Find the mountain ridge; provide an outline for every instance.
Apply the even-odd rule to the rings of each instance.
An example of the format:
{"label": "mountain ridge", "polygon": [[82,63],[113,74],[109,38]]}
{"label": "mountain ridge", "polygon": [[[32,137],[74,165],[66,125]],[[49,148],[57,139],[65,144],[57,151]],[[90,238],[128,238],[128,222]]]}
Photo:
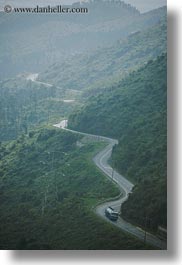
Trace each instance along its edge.
{"label": "mountain ridge", "polygon": [[[97,11],[97,4],[95,3],[95,8],[91,14],[87,14],[68,16],[63,16],[57,13],[53,16],[46,14],[8,14],[0,13],[0,22],[1,44],[0,50],[1,54],[0,59],[0,65],[3,69],[0,74],[1,78],[14,76],[25,71],[34,71],[41,72],[52,64],[52,63],[62,61],[75,54],[80,54],[87,53],[88,49],[93,51],[99,47],[106,47],[111,45],[119,39],[124,38],[131,32],[135,31],[139,28],[144,29],[158,23],[161,17],[167,11],[164,9],[154,10],[154,11],[144,15],[137,14],[133,16],[133,12],[129,5],[126,9],[121,8],[122,14],[116,6],[113,10],[103,4]],[[103,15],[96,15],[96,13],[102,12]]]}
{"label": "mountain ridge", "polygon": [[[94,86],[94,83],[103,80],[114,79],[124,76],[140,67],[150,59],[152,59],[166,50],[167,29],[164,22],[162,21],[148,29],[141,31],[131,32],[127,38],[119,40],[115,44],[110,47],[99,49],[86,55],[76,56],[66,62],[56,63],[40,74],[40,81],[41,79],[66,89],[70,89],[72,88],[80,90],[84,90],[91,85]],[[69,75],[70,71],[72,76],[71,81],[69,79]]]}
{"label": "mountain ridge", "polygon": [[147,65],[132,73],[120,82],[115,89],[99,95],[94,96],[88,100],[84,107],[77,112],[70,115],[68,125],[70,129],[76,130],[88,133],[112,137],[119,139],[119,145],[114,148],[111,163],[121,174],[133,181],[136,185],[128,200],[122,207],[122,214],[128,220],[144,227],[145,225],[145,216],[152,219],[151,229],[156,231],[159,225],[166,226],[167,224],[166,177],[167,174],[166,169],[166,152],[167,138],[166,133],[167,129],[166,125],[167,119],[167,102],[166,98],[167,88],[167,78],[166,74],[167,58],[165,53],[154,60],[150,60]]}

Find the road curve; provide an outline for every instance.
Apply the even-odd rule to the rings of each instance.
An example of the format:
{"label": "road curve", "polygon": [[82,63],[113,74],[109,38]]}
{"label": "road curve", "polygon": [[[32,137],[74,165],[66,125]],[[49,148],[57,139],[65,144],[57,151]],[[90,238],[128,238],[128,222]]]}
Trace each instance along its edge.
{"label": "road curve", "polygon": [[[108,201],[99,205],[95,208],[95,212],[100,216],[106,221],[109,222],[123,230],[135,236],[139,239],[160,249],[167,249],[167,242],[161,240],[155,236],[149,233],[145,233],[142,229],[131,224],[125,221],[120,217],[118,218],[117,222],[113,222],[108,219],[105,215],[105,208],[110,206],[119,212],[123,203],[128,199],[129,193],[131,193],[134,186],[133,184],[113,169],[108,163],[108,161],[111,156],[114,145],[118,144],[118,140],[109,138],[107,137],[90,134],[80,132],[68,129],[67,130],[67,126],[68,120],[63,120],[59,123],[52,126],[59,128],[75,133],[83,135],[88,136],[104,141],[108,142],[108,145],[93,158],[94,162],[99,169],[104,172],[107,177],[108,177],[117,184],[121,191],[121,197],[116,200]],[[52,87],[52,84],[42,82],[37,80],[39,74],[30,74],[26,79],[46,86]]]}
{"label": "road curve", "polygon": [[40,74],[37,73],[33,74],[28,74],[28,77],[27,75],[26,80],[29,80],[35,83],[43,85],[47,87],[51,87],[54,85],[51,84],[39,81],[37,79],[39,75]]}
{"label": "road curve", "polygon": [[116,222],[109,220],[105,215],[105,208],[110,206],[116,210],[116,211],[120,212],[121,206],[128,198],[130,192],[131,193],[134,186],[133,184],[113,169],[108,163],[108,161],[111,156],[113,147],[118,144],[118,140],[96,135],[89,134],[76,131],[72,130],[66,128],[68,121],[63,119],[59,124],[55,124],[54,127],[60,128],[71,132],[87,136],[108,142],[108,145],[93,158],[93,160],[97,167],[108,177],[118,185],[121,191],[121,197],[117,199],[105,202],[99,205],[95,208],[95,212],[100,216],[106,221],[109,222],[123,230],[133,235],[139,239],[143,241],[160,249],[167,249],[167,243],[161,240],[157,237],[147,232],[147,233],[140,228],[133,225],[127,222],[120,217],[118,219]]}

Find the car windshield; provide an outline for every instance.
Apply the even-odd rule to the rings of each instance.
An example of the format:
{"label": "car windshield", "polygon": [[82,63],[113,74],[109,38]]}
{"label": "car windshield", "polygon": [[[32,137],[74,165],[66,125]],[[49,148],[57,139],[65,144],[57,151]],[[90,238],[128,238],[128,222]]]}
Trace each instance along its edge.
{"label": "car windshield", "polygon": [[113,216],[118,216],[118,213],[117,212],[113,212],[112,215]]}

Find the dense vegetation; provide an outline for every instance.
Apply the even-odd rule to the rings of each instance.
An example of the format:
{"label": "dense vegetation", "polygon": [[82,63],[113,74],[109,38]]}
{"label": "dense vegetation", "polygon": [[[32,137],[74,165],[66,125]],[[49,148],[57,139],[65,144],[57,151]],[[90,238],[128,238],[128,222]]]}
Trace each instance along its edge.
{"label": "dense vegetation", "polygon": [[[166,49],[166,8],[160,8],[156,10],[142,15],[134,8],[122,2],[93,1],[86,4],[90,7],[89,18],[85,24],[85,16],[79,16],[59,17],[59,22],[62,26],[58,25],[58,16],[42,16],[30,14],[25,18],[23,14],[16,16],[16,14],[12,14],[7,17],[6,14],[0,14],[0,19],[2,43],[1,49],[3,56],[0,61],[3,65],[3,69],[2,73],[4,77],[10,74],[12,68],[19,72],[21,67],[26,64],[22,71],[30,70],[29,64],[33,65],[34,72],[39,62],[43,47],[47,49],[44,44],[42,47],[42,39],[49,47],[49,41],[45,41],[45,37],[55,41],[61,54],[60,47],[64,47],[62,40],[60,46],[57,38],[54,33],[63,37],[66,42],[66,36],[73,36],[80,32],[79,26],[85,27],[87,33],[94,31],[101,37],[100,31],[107,35],[107,45],[105,45],[103,40],[98,40],[100,48],[93,52],[89,45],[87,47],[87,55],[71,56],[71,59],[55,63],[40,75],[40,79],[56,85],[49,87],[28,81],[24,80],[21,75],[13,79],[0,80],[0,141],[14,139],[22,133],[27,133],[30,128],[44,124],[57,121],[62,117],[67,117],[84,99],[93,94],[97,93],[104,88],[108,89],[108,84],[112,84],[117,83],[119,79],[138,67],[149,59],[153,58]],[[35,56],[34,51],[27,52],[32,44],[26,36],[34,36],[35,41],[32,48],[41,52]],[[45,21],[52,26],[50,33],[54,35],[50,38],[46,28],[46,37],[41,27],[45,27]],[[112,40],[112,45],[117,38],[117,43],[108,48],[103,48],[109,44],[108,39]],[[12,51],[6,55],[15,57],[7,60],[4,48]],[[66,98],[76,100],[70,104],[62,101]],[[16,55],[18,59],[18,68],[14,64]],[[12,38],[18,34],[19,38],[14,42]],[[46,54],[55,51],[52,46]],[[70,27],[64,27],[64,23],[71,23]],[[95,16],[98,12],[102,12],[103,16]],[[53,32],[53,26],[56,22],[56,32]],[[6,67],[7,62],[11,62],[11,67]],[[119,23],[121,13],[123,22]],[[77,35],[78,40],[84,40],[83,35],[80,39]],[[115,31],[116,37],[111,36]],[[37,35],[36,32],[42,32],[42,34]],[[76,43],[71,41],[68,37],[69,43]],[[13,43],[13,50],[9,46]],[[77,29],[74,33],[74,24]],[[21,55],[16,51],[20,49]],[[58,34],[63,30],[64,34]],[[56,48],[56,56],[59,54]],[[53,61],[49,58],[49,64]],[[48,65],[43,61],[44,66]],[[37,18],[39,23],[37,28]],[[29,44],[25,44],[28,39]],[[21,44],[16,42],[21,40]],[[21,46],[26,45],[26,49]],[[79,92],[76,94],[75,89]],[[12,27],[8,26],[12,23]],[[30,56],[33,58],[25,58]],[[45,69],[41,66],[41,70]]]}
{"label": "dense vegetation", "polygon": [[151,227],[156,230],[158,225],[166,226],[166,202],[166,130],[166,95],[167,91],[166,64],[166,55],[163,55],[156,60],[151,61],[139,70],[130,74],[128,78],[120,82],[118,86],[113,87],[109,92],[92,97],[84,107],[76,113],[71,115],[69,121],[69,127],[81,131],[114,137],[119,139],[119,145],[114,149],[113,162],[116,168],[124,175],[132,180],[136,185],[133,192],[130,196],[128,201],[123,205],[122,211],[125,218],[140,225],[144,225],[145,216],[151,219]]}
{"label": "dense vegetation", "polygon": [[66,93],[62,90],[55,87],[50,87],[29,81],[22,78],[13,79],[5,80],[0,82],[0,141],[15,139],[17,138],[17,136],[23,133],[27,134],[28,130],[32,128],[44,124],[56,122],[62,117],[66,116],[78,105],[77,101],[69,103],[64,101],[67,97],[71,98],[76,99],[77,96],[72,93]]}
{"label": "dense vegetation", "polygon": [[119,190],[114,186],[96,169],[91,160],[92,155],[100,148],[103,148],[103,144],[95,143],[86,143],[74,134],[54,129],[44,129],[36,131],[31,131],[28,136],[22,136],[15,141],[5,145],[1,144],[0,149],[1,153],[0,172],[1,203],[0,208],[0,221],[1,225],[0,234],[0,245],[1,249],[140,249],[147,248],[142,243],[101,220],[91,211],[91,207],[97,202],[109,196],[116,196]]}
{"label": "dense vegetation", "polygon": [[[47,87],[45,85],[25,80],[25,76],[21,75],[16,78],[4,80],[0,82],[0,114],[1,118],[0,135],[0,140],[7,140],[14,139],[22,133],[27,133],[29,129],[38,125],[57,121],[62,117],[67,117],[73,110],[77,106],[89,96],[101,92],[105,93],[105,90],[110,90],[110,85],[117,84],[119,80],[133,70],[137,68],[149,59],[154,58],[163,51],[166,50],[166,34],[165,15],[161,13],[160,22],[154,26],[143,31],[138,31],[129,35],[128,38],[119,41],[110,48],[100,49],[87,55],[77,56],[68,61],[52,65],[48,70],[40,75],[40,79],[47,80],[48,83],[55,84],[55,86]],[[62,100],[66,98],[76,100],[75,102],[67,103]],[[79,90],[77,93],[75,89]]]}
{"label": "dense vegetation", "polygon": [[[84,96],[87,96],[98,91],[103,90],[103,86],[109,83],[112,84],[132,71],[137,69],[149,60],[155,58],[167,49],[166,44],[167,35],[166,22],[166,15],[162,14],[160,20],[156,25],[141,31],[139,30],[131,33],[127,38],[118,40],[115,44],[108,48],[97,49],[95,52],[91,52],[86,55],[75,56],[65,62],[56,63],[50,67],[40,75],[40,79],[56,85],[66,89],[75,89],[85,91]],[[70,77],[70,72],[71,74],[71,80]]]}
{"label": "dense vegetation", "polygon": [[[85,14],[37,14],[16,13],[6,14],[0,11],[0,33],[1,37],[0,50],[0,68],[1,66],[0,78],[8,78],[25,71],[33,72],[39,72],[53,64],[64,60],[71,56],[93,50],[99,47],[105,47],[111,45],[120,38],[124,38],[136,30],[142,30],[158,23],[161,17],[166,11],[161,9],[150,12],[146,14],[142,14],[133,7],[121,1],[100,1],[91,1],[88,3],[81,4],[81,7],[87,7],[90,11]],[[79,8],[80,4],[78,1],[75,6]]]}
{"label": "dense vegetation", "polygon": [[[142,249],[149,248],[136,239],[100,219],[92,210],[95,204],[118,194],[118,189],[106,179],[94,165],[92,159],[93,155],[104,146],[104,143],[90,142],[76,135],[49,126],[69,116],[69,127],[84,132],[113,137],[119,139],[119,145],[114,148],[111,162],[116,169],[136,184],[127,202],[122,205],[122,214],[124,218],[140,226],[156,231],[158,226],[166,226],[166,79],[166,7],[142,14],[134,7],[119,0],[92,0],[84,3],[79,2],[72,5],[88,7],[89,13],[84,15],[36,14],[6,14],[0,11],[0,32],[1,36],[0,53],[1,78],[0,83],[0,239],[0,248],[5,249]],[[38,74],[38,81],[26,78],[32,73]]]}

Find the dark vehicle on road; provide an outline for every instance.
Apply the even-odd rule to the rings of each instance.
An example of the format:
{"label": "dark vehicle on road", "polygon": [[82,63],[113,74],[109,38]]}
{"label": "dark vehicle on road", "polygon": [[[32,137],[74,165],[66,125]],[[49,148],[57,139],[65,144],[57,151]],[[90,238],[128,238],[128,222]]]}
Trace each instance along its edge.
{"label": "dark vehicle on road", "polygon": [[116,211],[111,207],[109,207],[105,209],[105,216],[111,220],[113,221],[117,221],[119,215],[117,211]]}

